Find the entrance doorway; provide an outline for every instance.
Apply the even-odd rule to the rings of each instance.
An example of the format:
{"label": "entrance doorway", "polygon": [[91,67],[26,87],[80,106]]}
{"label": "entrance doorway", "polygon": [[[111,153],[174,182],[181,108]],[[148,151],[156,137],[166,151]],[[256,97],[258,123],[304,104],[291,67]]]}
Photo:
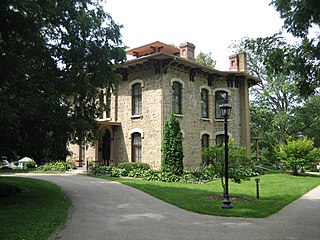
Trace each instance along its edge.
{"label": "entrance doorway", "polygon": [[109,166],[110,164],[111,148],[111,135],[108,129],[106,129],[103,139],[103,141],[102,156],[104,165],[105,165]]}

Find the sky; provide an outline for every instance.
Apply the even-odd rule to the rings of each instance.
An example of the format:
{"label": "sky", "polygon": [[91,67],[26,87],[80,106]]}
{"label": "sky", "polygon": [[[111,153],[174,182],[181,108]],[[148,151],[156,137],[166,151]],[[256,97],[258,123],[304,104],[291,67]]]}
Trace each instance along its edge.
{"label": "sky", "polygon": [[219,70],[228,70],[229,66],[229,56],[234,53],[229,47],[232,42],[241,40],[244,36],[252,38],[269,36],[279,31],[283,24],[283,20],[279,18],[279,13],[269,4],[272,0],[165,0],[107,0],[104,4],[104,8],[111,16],[116,23],[124,26],[121,31],[123,44],[129,49],[141,46],[156,41],[160,41],[167,44],[173,44],[178,46],[182,43],[188,42],[193,43],[196,47],[196,55],[201,51],[205,53],[211,52],[211,57],[218,62],[215,68]]}

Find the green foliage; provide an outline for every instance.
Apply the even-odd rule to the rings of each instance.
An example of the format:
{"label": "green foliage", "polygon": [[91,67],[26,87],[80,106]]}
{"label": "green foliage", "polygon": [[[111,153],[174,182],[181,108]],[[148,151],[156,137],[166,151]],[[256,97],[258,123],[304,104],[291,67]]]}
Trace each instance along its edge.
{"label": "green foliage", "polygon": [[182,175],[177,175],[171,172],[158,170],[146,169],[145,166],[141,168],[133,168],[132,170],[128,171],[124,169],[110,166],[100,166],[93,171],[93,175],[106,175],[112,177],[117,177],[126,176],[135,178],[139,178],[150,181],[172,182],[191,183],[199,183],[209,181],[213,179],[212,172],[207,169],[195,171],[187,170],[189,171],[184,171]]}
{"label": "green foliage", "polygon": [[123,169],[124,169],[128,172],[132,171],[133,170],[137,169],[140,170],[138,169],[146,170],[150,169],[150,166],[146,163],[130,162],[123,162],[118,164],[118,168]]}
{"label": "green foliage", "polygon": [[[284,28],[294,36],[299,38],[299,44],[293,48],[290,55],[292,64],[290,66],[290,71],[294,72],[297,76],[297,85],[300,91],[303,96],[308,96],[316,92],[319,86],[320,72],[320,43],[320,34],[317,30],[320,26],[320,2],[316,0],[273,0],[271,3],[276,9],[284,20]],[[271,56],[276,63],[277,60],[277,56]],[[315,33],[316,34],[310,34],[312,27]]]}
{"label": "green foliage", "polygon": [[24,168],[28,169],[29,168],[36,168],[36,163],[33,159],[32,161],[30,161],[24,164]]}
{"label": "green foliage", "polygon": [[201,51],[200,52],[196,57],[195,61],[205,66],[214,68],[216,64],[216,61],[212,59],[211,54],[213,53],[209,52],[210,53],[206,54]]}
{"label": "green foliage", "polygon": [[296,139],[300,136],[307,136],[313,139],[315,147],[320,147],[320,134],[319,136],[320,128],[320,95],[315,96],[310,96],[304,104],[296,107],[293,111],[293,117],[290,118],[290,125],[288,125],[288,134]]}
{"label": "green foliage", "polygon": [[68,162],[51,162],[47,163],[38,167],[37,170],[40,171],[51,171],[56,172],[54,171],[63,172],[67,170],[71,169],[72,164]]}
{"label": "green foliage", "polygon": [[[229,178],[235,182],[239,183],[243,180],[248,180],[248,178],[252,172],[253,164],[250,158],[246,154],[244,147],[236,146],[234,145],[233,141],[229,140],[228,147],[229,153],[228,151],[229,174]],[[221,154],[224,153],[224,145],[214,145],[204,150],[204,156],[208,159],[211,164],[210,168],[213,172],[215,174],[220,178],[222,183],[222,187],[224,188],[224,181],[223,183],[225,161],[224,157],[221,157]]]}
{"label": "green foliage", "polygon": [[127,176],[128,174],[128,172],[124,169],[119,168],[110,166],[101,166],[92,171],[94,175],[107,175],[113,177]]}
{"label": "green foliage", "polygon": [[298,168],[306,166],[308,164],[318,162],[320,161],[320,149],[314,147],[313,144],[314,146],[313,140],[309,139],[306,137],[296,140],[290,140],[286,145],[284,144],[278,145],[275,150],[276,150],[277,155],[281,158],[282,162],[285,166],[291,167],[294,175],[298,175]]}
{"label": "green foliage", "polygon": [[67,154],[66,145],[67,140],[80,143],[93,141],[96,137],[98,127],[95,119],[98,112],[97,100],[98,96],[97,87],[113,87],[118,77],[114,72],[115,64],[125,60],[125,52],[120,39],[120,26],[115,23],[109,14],[104,11],[98,0],[67,0],[57,1],[53,0],[33,1],[29,0],[23,1],[8,0],[0,2],[0,115],[0,155],[7,156],[12,162],[15,155],[32,157],[36,162],[65,159]]}
{"label": "green foliage", "polygon": [[179,122],[172,113],[170,118],[166,123],[164,129],[162,144],[162,162],[161,169],[165,172],[171,172],[176,175],[181,175],[183,172],[183,158],[182,135]]}

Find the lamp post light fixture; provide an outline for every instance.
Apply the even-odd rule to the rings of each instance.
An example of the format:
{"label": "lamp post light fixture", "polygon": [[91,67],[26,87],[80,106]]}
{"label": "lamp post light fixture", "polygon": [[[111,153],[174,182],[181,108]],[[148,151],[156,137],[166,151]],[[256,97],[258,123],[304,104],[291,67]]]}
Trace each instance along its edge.
{"label": "lamp post light fixture", "polygon": [[220,110],[221,108],[221,113],[224,118],[224,129],[225,149],[225,174],[225,184],[223,200],[221,207],[227,209],[232,208],[231,201],[229,197],[229,191],[228,187],[229,175],[228,156],[228,142],[229,138],[228,133],[228,124],[227,120],[231,113],[231,110],[232,106],[228,103],[227,99],[225,99],[223,104],[219,105]]}

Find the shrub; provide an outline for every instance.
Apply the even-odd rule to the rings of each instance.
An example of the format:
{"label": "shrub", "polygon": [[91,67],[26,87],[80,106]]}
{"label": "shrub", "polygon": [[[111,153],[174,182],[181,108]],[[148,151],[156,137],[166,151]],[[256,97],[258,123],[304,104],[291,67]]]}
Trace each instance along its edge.
{"label": "shrub", "polygon": [[181,175],[183,172],[183,158],[182,135],[179,122],[172,113],[170,119],[166,123],[164,128],[162,144],[162,162],[161,169],[166,172],[171,172],[177,175]]}
{"label": "shrub", "polygon": [[56,171],[63,172],[70,169],[71,167],[71,163],[67,162],[50,162],[48,163],[47,163],[38,167],[37,170],[40,171]]}
{"label": "shrub", "polygon": [[32,161],[30,161],[24,164],[24,168],[26,169],[31,168],[36,168],[36,163],[33,159]]}
{"label": "shrub", "polygon": [[281,158],[283,164],[288,167],[291,167],[293,171],[293,175],[298,175],[298,169],[303,167],[311,163],[315,163],[315,162],[319,161],[320,155],[320,149],[314,147],[314,143],[313,140],[309,139],[305,136],[304,138],[296,140],[288,141],[287,145],[283,144],[277,146],[275,150],[276,150],[277,155]]}
{"label": "shrub", "polygon": [[136,169],[145,170],[151,169],[150,168],[150,166],[146,163],[129,162],[118,163],[118,168],[126,170],[128,172],[129,172]]}
{"label": "shrub", "polygon": [[114,177],[127,176],[128,174],[126,170],[110,166],[101,166],[97,168],[93,171],[94,176],[95,175],[108,175],[112,177]]}

